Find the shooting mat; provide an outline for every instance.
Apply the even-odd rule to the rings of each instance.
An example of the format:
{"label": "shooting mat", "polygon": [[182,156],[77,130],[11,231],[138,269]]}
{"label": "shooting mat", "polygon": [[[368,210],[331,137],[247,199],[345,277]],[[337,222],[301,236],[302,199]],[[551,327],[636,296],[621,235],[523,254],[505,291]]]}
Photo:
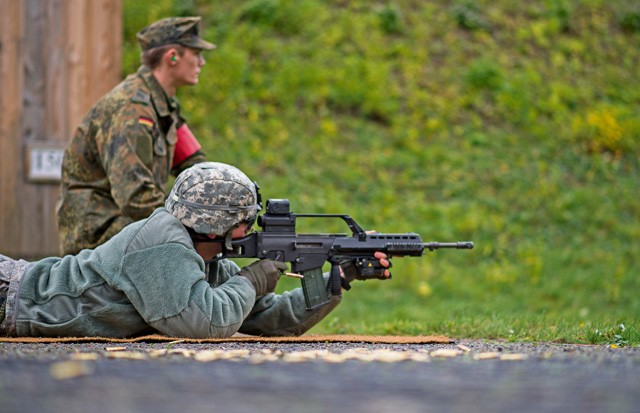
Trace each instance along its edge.
{"label": "shooting mat", "polygon": [[95,342],[118,343],[153,342],[213,343],[235,342],[302,343],[311,343],[315,342],[332,343],[346,342],[351,343],[396,344],[447,344],[455,341],[445,336],[388,336],[382,335],[378,336],[368,335],[305,335],[298,337],[265,337],[238,335],[228,338],[215,338],[199,339],[172,337],[160,335],[147,335],[138,337],[128,338],[86,337],[0,337],[0,343],[70,343]]}

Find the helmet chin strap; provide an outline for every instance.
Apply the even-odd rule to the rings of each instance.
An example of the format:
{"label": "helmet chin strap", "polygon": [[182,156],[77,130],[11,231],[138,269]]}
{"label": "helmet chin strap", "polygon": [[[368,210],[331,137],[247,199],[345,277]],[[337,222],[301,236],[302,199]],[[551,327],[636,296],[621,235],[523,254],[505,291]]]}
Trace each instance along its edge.
{"label": "helmet chin strap", "polygon": [[239,228],[239,224],[236,224],[227,230],[227,231],[223,236],[224,241],[223,246],[223,252],[226,252],[234,250],[233,249],[232,241],[233,237],[233,233],[235,229]]}
{"label": "helmet chin strap", "polygon": [[223,258],[222,254],[218,254],[218,255],[208,260],[204,260],[206,266],[207,266],[206,273],[207,275],[209,271],[208,266],[209,264],[214,263],[222,259]]}
{"label": "helmet chin strap", "polygon": [[232,239],[233,227],[231,230],[227,231],[227,232],[224,237],[224,245],[225,251],[229,251],[232,250],[233,246],[232,245]]}

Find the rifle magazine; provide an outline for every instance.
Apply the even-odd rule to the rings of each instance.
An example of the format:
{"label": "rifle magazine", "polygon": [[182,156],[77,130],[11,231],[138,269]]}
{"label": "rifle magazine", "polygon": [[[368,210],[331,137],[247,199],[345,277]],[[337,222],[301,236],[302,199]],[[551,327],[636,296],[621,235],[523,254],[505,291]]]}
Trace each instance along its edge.
{"label": "rifle magazine", "polygon": [[325,280],[322,272],[322,268],[315,268],[317,269],[308,270],[303,272],[304,277],[301,282],[307,310],[311,311],[329,303],[330,299]]}

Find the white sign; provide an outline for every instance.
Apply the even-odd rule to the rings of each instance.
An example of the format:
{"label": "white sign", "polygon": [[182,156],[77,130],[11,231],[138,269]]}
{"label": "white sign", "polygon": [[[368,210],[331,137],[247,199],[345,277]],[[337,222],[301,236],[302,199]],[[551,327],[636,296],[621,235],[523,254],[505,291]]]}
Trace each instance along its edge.
{"label": "white sign", "polygon": [[45,145],[32,145],[26,147],[27,167],[27,177],[29,181],[50,182],[59,182],[61,179],[61,168],[64,152],[64,148]]}

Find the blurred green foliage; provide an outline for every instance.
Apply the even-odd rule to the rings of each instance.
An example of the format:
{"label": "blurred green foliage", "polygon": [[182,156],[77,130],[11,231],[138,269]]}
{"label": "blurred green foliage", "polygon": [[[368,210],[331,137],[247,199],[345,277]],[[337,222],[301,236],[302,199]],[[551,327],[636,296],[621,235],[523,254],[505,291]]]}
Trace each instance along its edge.
{"label": "blurred green foliage", "polygon": [[[219,46],[207,54],[199,85],[179,92],[184,114],[212,160],[235,164],[259,182],[266,198],[289,198],[296,212],[350,213],[363,227],[385,232],[419,232],[425,241],[474,240],[477,248],[471,251],[438,251],[421,258],[395,259],[392,281],[358,283],[345,297],[343,304],[313,331],[421,334],[441,333],[453,336],[538,340],[638,343],[640,268],[637,254],[640,231],[640,76],[640,12],[636,3],[621,0],[443,1],[250,0],[244,1],[125,0],[124,74],[134,71],[140,59],[134,33],[153,20],[172,15],[202,15],[205,38]],[[309,222],[310,231],[328,231],[325,222]],[[286,279],[282,289],[296,285]],[[625,324],[626,334],[615,330]]]}

